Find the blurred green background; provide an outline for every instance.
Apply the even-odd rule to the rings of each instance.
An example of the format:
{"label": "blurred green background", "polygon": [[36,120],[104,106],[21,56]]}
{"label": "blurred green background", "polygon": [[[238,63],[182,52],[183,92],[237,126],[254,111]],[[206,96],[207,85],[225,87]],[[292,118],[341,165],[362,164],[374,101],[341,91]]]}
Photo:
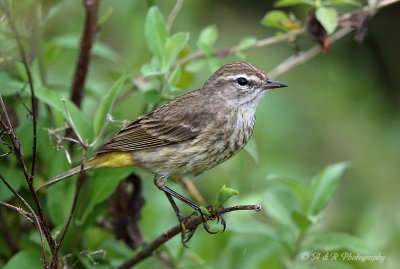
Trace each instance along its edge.
{"label": "blurred green background", "polygon": [[[361,45],[353,41],[353,33],[335,43],[328,54],[321,54],[302,65],[275,79],[287,83],[290,87],[270,93],[259,106],[254,136],[259,157],[258,164],[244,151],[228,161],[196,178],[195,183],[208,203],[212,203],[220,187],[225,184],[240,191],[240,195],[229,203],[263,203],[264,192],[268,186],[268,177],[273,175],[298,178],[306,182],[326,165],[344,161],[350,164],[340,181],[335,197],[328,207],[318,228],[323,231],[345,232],[358,236],[387,258],[383,264],[378,262],[353,265],[359,268],[400,268],[400,215],[398,194],[399,190],[400,154],[400,54],[399,50],[400,4],[396,4],[379,11],[369,22],[367,36]],[[93,56],[86,86],[86,96],[82,107],[85,115],[93,115],[101,98],[113,84],[117,75],[129,72],[139,76],[141,66],[151,59],[144,40],[143,23],[150,2],[156,4],[166,18],[176,1],[121,1],[102,0],[99,15],[110,14],[97,36],[97,42],[105,45],[110,50]],[[26,0],[22,3],[12,1],[13,11],[21,22],[21,31],[28,37],[32,30],[37,37],[25,41],[31,52],[48,56],[45,75],[46,84],[68,94],[78,53],[77,48],[84,18],[81,1],[40,1]],[[179,238],[174,238],[167,246],[172,255],[186,257],[181,268],[277,268],[281,266],[272,259],[262,260],[276,250],[270,239],[239,231],[247,218],[264,218],[267,223],[273,222],[265,216],[239,212],[228,216],[228,230],[222,235],[209,235],[199,228],[186,251],[181,248]],[[243,37],[254,36],[261,38],[273,35],[277,31],[261,26],[260,20],[266,12],[273,8],[273,1],[186,1],[171,29],[172,33],[181,31],[190,32],[189,44],[193,47],[201,30],[208,25],[215,25],[220,33],[215,48],[229,47],[238,43]],[[141,226],[146,239],[150,240],[176,223],[176,218],[163,194],[153,186],[152,174],[138,170],[143,179],[146,204],[142,213]],[[246,60],[264,69],[266,73],[293,53],[293,48],[284,42],[246,52]],[[134,119],[145,111],[143,92],[134,90],[133,94],[121,99],[112,114],[115,119]],[[128,248],[121,242],[112,241],[112,236],[91,229],[84,235],[87,240],[82,247],[89,250],[107,249],[109,253],[129,253]],[[55,151],[44,128],[51,128],[45,121],[39,130],[40,148],[50,152],[59,164],[43,169],[41,181],[68,168],[64,153]],[[205,68],[200,72],[186,81],[185,90],[199,88],[212,72]],[[1,56],[8,55],[18,58],[12,39],[3,36],[3,42]],[[161,263],[155,259],[149,259],[137,268],[160,268]],[[306,7],[289,8],[302,19],[309,11]],[[301,49],[307,49],[311,44],[307,37],[302,37],[297,41]],[[12,70],[11,60],[0,62],[0,69]],[[353,268],[348,265],[334,266],[327,263],[324,268]],[[107,130],[109,137],[119,126],[114,124]],[[68,211],[69,204],[60,203],[61,211]],[[221,63],[237,60],[234,56],[223,59]],[[63,192],[59,195],[70,197],[72,192]],[[91,189],[96,187],[95,178],[90,183]],[[182,191],[179,186],[171,184],[173,188]],[[37,20],[49,16],[43,23]],[[183,206],[185,213],[192,212]]]}

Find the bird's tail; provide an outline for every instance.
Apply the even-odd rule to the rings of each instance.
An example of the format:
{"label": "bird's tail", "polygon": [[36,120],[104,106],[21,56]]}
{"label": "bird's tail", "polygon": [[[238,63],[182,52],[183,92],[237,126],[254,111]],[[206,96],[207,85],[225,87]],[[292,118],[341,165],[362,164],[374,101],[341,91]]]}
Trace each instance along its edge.
{"label": "bird's tail", "polygon": [[111,152],[107,153],[104,153],[96,156],[83,163],[83,168],[79,165],[71,169],[52,178],[42,185],[35,190],[38,191],[49,186],[54,184],[78,173],[82,170],[85,171],[89,169],[95,168],[106,167],[119,167],[132,166],[135,164],[132,158],[132,153],[128,152]]}

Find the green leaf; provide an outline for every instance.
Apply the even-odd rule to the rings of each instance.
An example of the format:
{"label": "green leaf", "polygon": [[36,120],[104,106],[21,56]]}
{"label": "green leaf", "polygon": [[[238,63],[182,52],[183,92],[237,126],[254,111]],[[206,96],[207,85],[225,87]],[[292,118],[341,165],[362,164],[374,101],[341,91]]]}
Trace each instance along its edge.
{"label": "green leaf", "polygon": [[[0,170],[2,175],[14,189],[15,189],[18,193],[24,181],[24,179],[19,167],[17,166],[10,167],[10,164],[7,165],[7,162],[3,162],[5,163],[0,164]],[[14,197],[14,194],[6,187],[2,181],[0,181],[0,200],[5,201],[9,200],[10,198]]]}
{"label": "green leaf", "polygon": [[22,81],[28,81],[28,77],[26,71],[26,70],[23,63],[18,61],[15,61],[14,64],[15,70],[16,68],[17,73],[21,80]]}
{"label": "green leaf", "polygon": [[176,34],[169,38],[168,39],[165,47],[165,51],[163,55],[162,64],[162,68],[161,70],[165,72],[169,70],[173,64],[180,51],[184,48],[187,43],[189,39],[189,35],[190,34],[181,32]]}
{"label": "green leaf", "polygon": [[36,97],[43,102],[62,114],[65,120],[69,122],[69,120],[62,100],[66,100],[65,101],[66,106],[75,126],[83,139],[91,139],[91,134],[89,126],[90,126],[85,119],[85,117],[82,112],[78,109],[74,103],[64,97],[63,95],[56,91],[45,87],[37,87],[35,90]]}
{"label": "green leaf", "polygon": [[328,1],[325,1],[324,4],[325,6],[332,5],[348,5],[360,7],[361,5],[362,7],[361,3],[358,2],[354,0],[332,0]]}
{"label": "green leaf", "polygon": [[205,59],[198,59],[190,62],[185,66],[185,70],[188,72],[193,73],[195,73],[203,69],[207,62]]}
{"label": "green leaf", "polygon": [[132,168],[114,168],[110,169],[104,168],[96,170],[94,174],[91,178],[91,182],[96,185],[92,188],[90,188],[88,193],[87,204],[85,208],[85,212],[82,218],[78,224],[81,224],[90,214],[93,210],[95,206],[104,201],[114,192],[121,180],[125,179],[132,172]]}
{"label": "green leaf", "polygon": [[108,114],[110,114],[113,108],[116,98],[117,97],[125,82],[130,76],[126,75],[121,77],[114,83],[114,84],[102,99],[99,105],[94,118],[93,126],[95,137],[99,134],[105,123],[106,118]]}
{"label": "green leaf", "polygon": [[285,7],[298,5],[302,4],[306,4],[309,5],[314,6],[314,1],[310,0],[279,0],[273,5],[276,7]]}
{"label": "green leaf", "polygon": [[144,74],[142,75],[147,77],[154,76],[160,76],[166,74],[166,72],[160,70],[160,67],[158,62],[151,62],[153,63],[148,63],[143,65],[141,68],[141,73]]}
{"label": "green leaf", "polygon": [[214,58],[212,56],[214,52],[213,44],[215,43],[218,37],[218,32],[216,27],[214,26],[208,26],[202,30],[199,36],[199,38],[196,44],[199,49],[206,55],[207,61],[208,64],[212,72],[213,72],[220,67],[217,60]]}
{"label": "green leaf", "polygon": [[[109,60],[113,62],[117,62],[121,60],[121,56],[112,49],[105,44],[98,41],[94,43],[91,53],[96,56]],[[64,36],[59,36],[51,40],[49,43],[58,47],[69,49],[77,50],[79,47],[80,40],[80,36],[76,35],[62,35]]]}
{"label": "green leaf", "polygon": [[42,254],[41,251],[34,249],[36,250],[25,250],[21,251],[16,254],[4,265],[3,269],[19,269],[23,268],[38,269],[42,269],[43,267],[43,261],[42,263],[43,253]]}
{"label": "green leaf", "polygon": [[208,47],[213,45],[216,41],[218,37],[218,32],[217,28],[213,25],[209,26],[208,26],[201,31],[198,42],[203,45],[208,46]]}
{"label": "green leaf", "polygon": [[265,15],[261,21],[261,24],[268,27],[273,27],[282,30],[286,32],[296,30],[301,28],[302,26],[302,22],[296,19],[294,15],[292,14],[288,14],[282,11],[278,10],[274,10],[265,14]]}
{"label": "green leaf", "polygon": [[49,42],[47,42],[44,46],[44,50],[43,55],[45,62],[50,65],[57,61],[57,60],[61,54],[63,49],[60,47]]}
{"label": "green leaf", "polygon": [[297,179],[288,178],[284,178],[280,180],[284,185],[288,187],[298,200],[300,203],[303,211],[306,211],[307,208],[306,208],[309,204],[311,197],[311,193],[306,185],[301,181]]}
{"label": "green leaf", "polygon": [[168,79],[169,86],[177,86],[181,79],[182,75],[182,68],[181,66],[177,66],[170,75]]}
{"label": "green leaf", "polygon": [[353,252],[356,256],[357,254],[364,255],[371,255],[376,254],[375,250],[371,248],[361,239],[349,234],[333,232],[325,232],[315,236],[314,240],[307,244],[307,248],[317,251],[332,252],[342,250],[347,250]]}
{"label": "green leaf", "polygon": [[144,95],[145,100],[150,103],[156,103],[160,102],[162,98],[162,94],[161,93],[159,90],[153,89],[155,90],[150,90],[145,92]]}
{"label": "green leaf", "polygon": [[259,156],[256,143],[254,138],[251,138],[248,142],[244,149],[249,155],[258,167],[259,163]]}
{"label": "green leaf", "polygon": [[145,24],[145,36],[148,48],[160,61],[163,55],[166,43],[168,37],[168,33],[164,21],[164,19],[158,7],[154,6],[149,9],[146,17]]}
{"label": "green leaf", "polygon": [[257,41],[258,40],[254,37],[249,37],[242,39],[239,43],[237,47],[238,51],[242,51],[251,48]]}
{"label": "green leaf", "polygon": [[108,6],[104,12],[99,18],[97,23],[100,28],[105,25],[105,24],[111,17],[113,13],[113,7],[109,6]]}
{"label": "green leaf", "polygon": [[291,215],[292,211],[299,210],[298,206],[298,202],[293,195],[287,188],[283,189],[284,188],[278,186],[270,188],[265,192],[265,196],[263,200],[263,206],[270,217],[271,216],[274,220],[286,226],[293,227],[294,223]]}
{"label": "green leaf", "polygon": [[312,223],[308,218],[307,216],[299,212],[295,211],[293,211],[291,216],[296,225],[300,230],[303,233],[309,228]]}
{"label": "green leaf", "polygon": [[236,190],[228,187],[225,186],[227,185],[223,185],[223,186],[220,190],[217,196],[216,202],[216,206],[217,208],[221,208],[225,202],[231,198],[231,197],[239,194],[240,193]]}
{"label": "green leaf", "polygon": [[203,206],[200,206],[200,209],[203,214],[207,216],[210,216],[211,215],[207,208]]}
{"label": "green leaf", "polygon": [[274,10],[265,14],[261,21],[261,24],[265,26],[273,27],[281,29],[282,27],[281,21],[288,19],[288,15],[283,11],[279,10]]}
{"label": "green leaf", "polygon": [[100,58],[106,59],[110,61],[115,62],[117,63],[121,61],[122,59],[121,55],[120,55],[115,51],[111,48],[104,44],[96,41],[94,45],[93,44],[92,54],[95,56],[102,57]]}
{"label": "green leaf", "polygon": [[161,87],[160,79],[154,78],[156,77],[151,77],[150,79],[142,80],[138,80],[134,81],[135,85],[139,88],[140,91],[144,93],[151,90],[159,90]]}
{"label": "green leaf", "polygon": [[[207,60],[207,63],[211,72],[215,72],[216,71],[220,68],[222,64],[220,59],[216,57],[210,57],[208,56]],[[206,51],[207,50],[203,51],[208,55],[211,52],[210,50]]]}
{"label": "green leaf", "polygon": [[4,72],[0,72],[0,94],[3,96],[7,96],[16,94],[17,92],[23,88],[24,83],[18,80],[11,77],[9,73]]}
{"label": "green leaf", "polygon": [[49,216],[52,222],[56,225],[63,225],[68,217],[74,194],[75,190],[75,180],[66,180],[58,183],[53,186],[46,191],[46,198],[47,196],[46,203],[47,207]]}
{"label": "green leaf", "polygon": [[312,194],[312,199],[308,208],[308,212],[315,215],[319,213],[327,204],[332,198],[337,188],[339,178],[344,171],[348,165],[347,163],[338,163],[329,166],[322,171],[322,172],[312,179],[310,187],[310,190]]}
{"label": "green leaf", "polygon": [[338,24],[338,20],[337,11],[333,8],[321,7],[317,9],[315,14],[318,21],[319,21],[326,31],[328,35],[333,33],[336,28]]}

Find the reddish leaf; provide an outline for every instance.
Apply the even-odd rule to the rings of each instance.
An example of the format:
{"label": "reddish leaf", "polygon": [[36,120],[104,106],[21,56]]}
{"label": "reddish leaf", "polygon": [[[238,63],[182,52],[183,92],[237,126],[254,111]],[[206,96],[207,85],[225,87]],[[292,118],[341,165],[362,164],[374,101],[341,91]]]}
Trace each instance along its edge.
{"label": "reddish leaf", "polygon": [[321,46],[326,53],[328,52],[330,48],[329,46],[329,42],[326,30],[324,28],[321,24],[317,19],[315,14],[315,10],[316,9],[312,10],[308,18],[307,23],[307,31],[313,41]]}

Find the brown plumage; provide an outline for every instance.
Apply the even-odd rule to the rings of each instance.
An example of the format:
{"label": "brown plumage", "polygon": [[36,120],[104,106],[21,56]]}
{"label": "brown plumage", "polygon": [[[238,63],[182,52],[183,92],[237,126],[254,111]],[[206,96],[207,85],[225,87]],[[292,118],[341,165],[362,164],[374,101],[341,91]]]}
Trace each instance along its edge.
{"label": "brown plumage", "polygon": [[[284,84],[269,80],[262,70],[248,63],[237,62],[225,65],[213,74],[204,84],[202,88],[187,93],[140,117],[118,132],[113,139],[99,147],[95,156],[84,165],[84,169],[100,167],[114,167],[130,165],[143,167],[156,174],[155,183],[167,195],[177,214],[183,228],[182,217],[173,200],[172,196],[188,204],[198,211],[198,206],[170,189],[165,184],[168,177],[172,175],[197,174],[207,170],[228,159],[245,146],[252,134],[255,122],[255,114],[256,106],[268,90],[288,86]],[[75,168],[49,181],[47,185],[79,172],[79,168]]]}

